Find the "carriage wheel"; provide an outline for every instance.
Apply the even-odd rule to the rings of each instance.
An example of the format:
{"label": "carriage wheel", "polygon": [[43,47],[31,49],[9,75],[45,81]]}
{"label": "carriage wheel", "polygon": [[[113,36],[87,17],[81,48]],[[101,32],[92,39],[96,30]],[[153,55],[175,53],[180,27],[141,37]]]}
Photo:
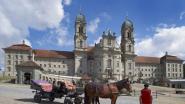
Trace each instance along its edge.
{"label": "carriage wheel", "polygon": [[69,99],[65,99],[64,102],[64,104],[73,104],[73,102]]}
{"label": "carriage wheel", "polygon": [[81,104],[82,102],[82,98],[78,97],[77,96],[74,100],[74,103],[77,104]]}
{"label": "carriage wheel", "polygon": [[40,103],[41,101],[41,95],[37,94],[34,96],[34,100],[36,103]]}
{"label": "carriage wheel", "polygon": [[53,102],[55,99],[54,97],[49,97],[49,101]]}

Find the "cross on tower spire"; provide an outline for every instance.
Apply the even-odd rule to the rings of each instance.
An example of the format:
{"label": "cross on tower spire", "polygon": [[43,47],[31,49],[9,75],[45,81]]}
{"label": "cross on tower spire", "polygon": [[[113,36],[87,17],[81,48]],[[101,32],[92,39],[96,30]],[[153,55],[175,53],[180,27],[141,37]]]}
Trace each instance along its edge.
{"label": "cross on tower spire", "polygon": [[80,6],[79,13],[82,14],[82,8],[80,4]]}
{"label": "cross on tower spire", "polygon": [[128,20],[128,12],[126,12],[126,20]]}

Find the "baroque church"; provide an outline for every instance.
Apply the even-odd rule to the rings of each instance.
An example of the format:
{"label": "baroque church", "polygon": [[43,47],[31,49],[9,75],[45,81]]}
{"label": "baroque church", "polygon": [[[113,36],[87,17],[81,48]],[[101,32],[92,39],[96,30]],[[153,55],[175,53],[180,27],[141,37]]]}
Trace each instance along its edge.
{"label": "baroque church", "polygon": [[[139,79],[145,79],[149,80],[151,79],[159,81],[162,79],[179,79],[183,78],[183,60],[175,56],[170,55],[166,52],[165,56],[158,57],[142,56],[138,56],[135,54],[134,43],[135,45],[134,36],[134,27],[132,22],[127,18],[123,21],[122,26],[120,29],[121,33],[121,44],[117,44],[116,39],[115,33],[109,30],[102,32],[102,37],[100,41],[93,46],[89,47],[87,43],[88,37],[86,33],[86,20],[85,16],[80,12],[76,17],[75,23],[74,44],[74,51],[45,50],[39,49],[33,49],[29,46],[24,43],[20,44],[15,44],[10,46],[3,49],[5,53],[5,76],[11,76],[18,77],[22,80],[29,79],[36,77],[43,79],[41,74],[38,75],[30,70],[37,68],[42,71],[39,73],[46,73],[58,75],[71,76],[81,76],[85,74],[90,76],[95,79],[110,79],[119,80],[123,78],[128,77],[136,81]],[[26,69],[31,66],[32,68]],[[22,70],[19,68],[22,67]]]}

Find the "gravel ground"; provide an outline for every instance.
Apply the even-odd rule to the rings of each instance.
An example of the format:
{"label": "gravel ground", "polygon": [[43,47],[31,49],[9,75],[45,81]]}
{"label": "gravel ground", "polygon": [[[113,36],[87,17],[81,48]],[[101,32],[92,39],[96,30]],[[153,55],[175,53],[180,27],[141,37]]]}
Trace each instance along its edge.
{"label": "gravel ground", "polygon": [[[34,91],[29,88],[31,86],[22,85],[10,84],[0,83],[0,104],[36,104],[33,100],[34,93],[31,92]],[[185,104],[185,95],[177,95],[170,92],[168,95],[165,91],[165,94],[159,94],[157,98],[156,98],[154,94],[153,99],[153,104]],[[139,99],[138,99],[139,94],[132,94],[132,96],[119,96],[116,104],[139,104]],[[63,104],[63,100],[65,99],[56,99],[53,103],[46,101],[48,100],[43,100],[41,104]],[[111,104],[109,99],[100,99],[100,103],[103,104]],[[136,85],[133,85],[133,89],[134,87]],[[137,85],[136,87],[139,89]]]}

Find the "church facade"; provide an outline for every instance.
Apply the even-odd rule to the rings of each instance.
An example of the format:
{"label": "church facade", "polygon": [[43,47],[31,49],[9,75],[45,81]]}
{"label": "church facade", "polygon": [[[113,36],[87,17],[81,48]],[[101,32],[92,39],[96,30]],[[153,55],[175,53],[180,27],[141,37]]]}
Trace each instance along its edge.
{"label": "church facade", "polygon": [[[39,49],[33,49],[29,46],[24,43],[20,44],[15,44],[11,46],[4,48],[3,49],[5,53],[5,75],[10,76],[15,76],[13,77],[19,76],[17,67],[26,63],[28,64],[28,61],[31,61],[35,63],[37,67],[40,66],[41,72],[45,73],[61,75],[76,76],[81,76],[87,74],[93,78],[98,79],[112,79],[119,80],[123,78],[128,77],[135,81],[145,79],[149,80],[153,78],[158,80],[163,79],[183,79],[183,60],[175,56],[168,55],[167,53],[162,57],[157,57],[137,56],[135,53],[134,44],[135,44],[133,32],[134,32],[134,27],[132,22],[127,18],[123,23],[121,29],[121,44],[117,44],[116,39],[115,33],[114,33],[109,30],[102,32],[102,38],[99,43],[98,43],[93,46],[89,47],[87,43],[88,37],[86,33],[86,20],[85,16],[81,13],[79,13],[76,18],[75,22],[74,45],[74,51],[45,50]],[[23,73],[23,79],[28,75],[28,73]],[[32,77],[34,76],[29,74]]]}

